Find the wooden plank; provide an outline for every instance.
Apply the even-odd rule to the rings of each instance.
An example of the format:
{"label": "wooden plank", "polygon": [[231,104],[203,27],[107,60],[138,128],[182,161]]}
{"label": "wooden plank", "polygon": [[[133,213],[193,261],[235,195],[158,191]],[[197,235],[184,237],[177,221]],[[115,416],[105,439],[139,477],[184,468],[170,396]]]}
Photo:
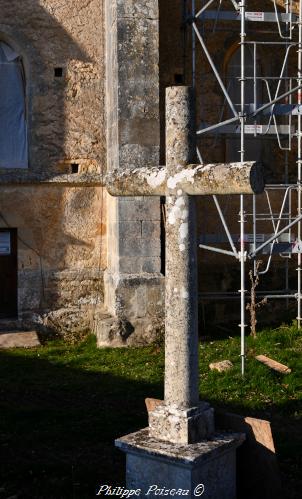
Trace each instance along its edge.
{"label": "wooden plank", "polygon": [[249,417],[245,417],[240,415],[215,411],[215,424],[217,429],[246,433],[246,442],[237,450],[238,498],[243,499],[281,499],[282,495],[280,476],[271,427],[270,422],[265,420]]}
{"label": "wooden plank", "polygon": [[151,398],[146,398],[145,401],[146,406],[147,410],[148,413],[154,411],[159,404],[160,406],[163,402],[162,400]]}
{"label": "wooden plank", "polygon": [[257,360],[270,368],[278,372],[285,374],[291,373],[291,369],[287,366],[280,363],[263,355],[259,355],[255,357],[256,359]]}

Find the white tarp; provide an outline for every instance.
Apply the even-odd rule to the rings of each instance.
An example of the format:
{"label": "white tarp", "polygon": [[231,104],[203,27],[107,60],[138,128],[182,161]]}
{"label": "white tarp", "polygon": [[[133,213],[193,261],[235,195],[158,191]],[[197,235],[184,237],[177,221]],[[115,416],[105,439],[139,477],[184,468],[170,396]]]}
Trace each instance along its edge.
{"label": "white tarp", "polygon": [[28,162],[27,131],[26,116],[25,84],[22,64],[18,55],[10,46],[3,42],[0,42],[0,168],[28,168]]}

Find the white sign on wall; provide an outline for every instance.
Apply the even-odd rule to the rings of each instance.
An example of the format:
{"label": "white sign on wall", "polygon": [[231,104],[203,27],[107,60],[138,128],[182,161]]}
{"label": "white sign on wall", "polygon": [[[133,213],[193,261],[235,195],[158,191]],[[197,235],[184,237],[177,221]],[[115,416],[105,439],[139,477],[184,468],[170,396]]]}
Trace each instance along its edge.
{"label": "white sign on wall", "polygon": [[11,243],[10,232],[6,231],[8,232],[0,232],[0,256],[3,255],[10,255],[11,253]]}

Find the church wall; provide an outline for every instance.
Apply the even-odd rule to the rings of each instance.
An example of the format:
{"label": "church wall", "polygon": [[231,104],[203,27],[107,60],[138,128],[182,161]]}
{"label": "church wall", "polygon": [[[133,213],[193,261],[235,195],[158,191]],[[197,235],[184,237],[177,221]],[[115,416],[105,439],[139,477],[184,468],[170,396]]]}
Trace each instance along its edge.
{"label": "church wall", "polygon": [[[78,160],[83,168],[95,171],[104,166],[105,139],[104,132],[104,100],[103,21],[102,2],[95,0],[84,2],[80,0],[55,1],[51,0],[22,0],[0,0],[0,36],[12,42],[23,56],[27,85],[27,96],[29,117],[30,162],[32,171],[39,173],[68,171],[69,164],[64,164],[64,160]],[[62,70],[62,76],[55,76],[55,70]]]}
{"label": "church wall", "polygon": [[[21,0],[0,0],[0,39],[12,45],[22,56],[26,76],[27,114],[29,129],[29,170],[0,169],[0,228],[12,227],[18,229],[18,293],[19,317],[28,320],[33,317],[39,322],[52,323],[55,329],[61,324],[70,329],[91,327],[93,313],[103,305],[103,271],[107,265],[106,229],[105,196],[101,188],[101,181],[106,169],[104,30],[103,2],[96,0]],[[183,1],[179,0],[159,0],[160,14],[160,97],[161,119],[161,163],[164,164],[164,95],[165,87],[176,84],[191,84],[190,27],[185,34],[182,18]],[[239,267],[236,261],[199,251],[199,273],[200,291],[238,289]],[[208,120],[217,119],[217,109],[221,103],[220,93],[203,60],[197,55],[197,109],[205,105]],[[198,233],[217,233],[217,221],[212,216],[208,199],[199,199],[198,204]],[[221,31],[210,46],[218,67],[222,71],[223,61],[234,39]],[[205,161],[223,161],[225,148],[223,141],[218,140],[214,148],[209,141],[202,144]],[[238,203],[230,199],[223,204],[232,222],[231,233],[238,232]],[[207,305],[212,315],[223,320],[228,304]],[[249,10],[258,10],[259,1],[249,0]],[[265,1],[265,10],[271,10],[271,2]],[[155,301],[148,297],[146,303]]]}
{"label": "church wall", "polygon": [[93,312],[103,304],[103,274],[106,246],[106,218],[104,196],[101,186],[101,180],[106,167],[105,153],[103,11],[103,3],[96,0],[68,0],[63,2],[54,0],[0,0],[0,39],[9,44],[21,55],[26,77],[26,89],[29,153],[29,165],[28,170],[0,169],[0,228],[16,228],[18,236],[18,309],[19,319],[48,326],[55,330],[61,329],[80,330],[91,327]]}
{"label": "church wall", "polygon": [[[82,316],[78,327],[85,325],[86,313],[92,313],[102,303],[103,295],[102,270],[104,266],[105,254],[104,236],[105,226],[102,210],[103,202],[103,193],[101,188],[89,187],[84,188],[41,186],[36,185],[19,188],[11,186],[1,189],[0,209],[1,217],[0,228],[12,227],[18,230],[18,293],[19,310],[23,318],[29,321],[32,313],[38,314],[42,311],[46,312],[62,309],[57,315],[68,316],[68,308],[75,316],[78,308]],[[17,211],[15,206],[26,207]]]}

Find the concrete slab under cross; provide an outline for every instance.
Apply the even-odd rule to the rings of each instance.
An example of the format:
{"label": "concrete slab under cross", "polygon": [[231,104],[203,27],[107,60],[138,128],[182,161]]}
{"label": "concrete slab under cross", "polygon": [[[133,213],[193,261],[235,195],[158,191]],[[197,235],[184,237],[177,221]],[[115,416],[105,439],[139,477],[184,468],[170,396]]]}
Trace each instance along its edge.
{"label": "concrete slab under cross", "polygon": [[114,196],[166,196],[167,206],[166,221],[165,333],[165,402],[149,414],[149,433],[151,437],[179,444],[186,444],[198,442],[211,436],[214,431],[214,423],[213,410],[208,403],[199,401],[198,341],[197,258],[195,200],[195,195],[228,194],[247,194],[260,193],[265,189],[261,165],[254,162],[202,165],[194,164],[196,154],[194,100],[193,91],[188,87],[177,86],[166,89],[166,167],[161,167],[134,169],[110,172],[106,178],[106,186],[109,193]]}

